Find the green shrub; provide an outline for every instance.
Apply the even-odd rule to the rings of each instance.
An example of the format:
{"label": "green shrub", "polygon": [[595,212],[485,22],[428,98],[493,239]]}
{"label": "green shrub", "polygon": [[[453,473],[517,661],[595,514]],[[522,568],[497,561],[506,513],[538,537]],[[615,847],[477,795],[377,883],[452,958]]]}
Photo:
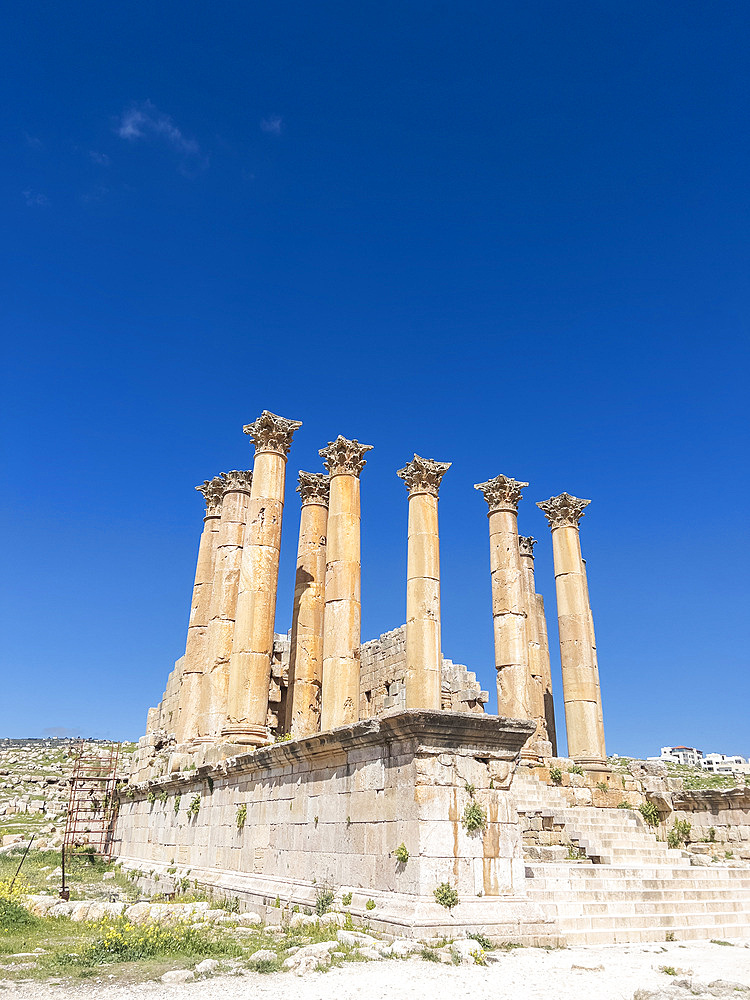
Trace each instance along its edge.
{"label": "green shrub", "polygon": [[181,793],[176,793],[174,801],[174,810],[176,814],[179,810],[181,801]]}
{"label": "green shrub", "polygon": [[19,931],[27,931],[39,924],[39,919],[30,913],[17,901],[0,897],[0,933],[13,933]]}
{"label": "green shrub", "polygon": [[158,798],[161,803],[166,803],[168,798],[168,794],[166,790],[164,790],[159,794]]}
{"label": "green shrub", "polygon": [[472,800],[466,807],[462,819],[462,824],[467,832],[471,834],[485,829],[487,821],[485,813],[481,806],[476,801]]}
{"label": "green shrub", "polygon": [[420,954],[422,959],[426,961],[433,962],[439,962],[439,957],[436,952],[432,949],[428,947],[424,947]]}
{"label": "green shrub", "polygon": [[318,916],[322,916],[329,911],[335,900],[335,892],[330,887],[324,886],[319,886],[316,891],[316,896],[315,911]]}
{"label": "green shrub", "polygon": [[558,786],[562,784],[562,770],[558,767],[550,767],[550,780],[553,784]]}
{"label": "green shrub", "polygon": [[191,818],[198,815],[200,808],[200,795],[196,794],[192,798],[187,812],[188,818]]}
{"label": "green shrub", "polygon": [[475,795],[476,788],[473,784],[467,782],[465,785],[465,790],[469,796],[473,799]]}
{"label": "green shrub", "polygon": [[404,843],[403,842],[395,849],[394,854],[398,862],[405,865],[409,858],[409,852]]}
{"label": "green shrub", "polygon": [[669,847],[675,849],[687,844],[690,840],[691,828],[691,823],[685,820],[676,820],[672,829],[668,834],[667,841]]}
{"label": "green shrub", "polygon": [[149,803],[153,805],[156,799],[156,796],[153,790],[150,790],[147,795],[147,799]]}
{"label": "green shrub", "polygon": [[651,827],[658,827],[660,820],[658,809],[653,802],[644,802],[639,807],[639,811],[647,825]]}
{"label": "green shrub", "polygon": [[476,941],[480,946],[483,951],[487,951],[492,950],[493,946],[490,940],[485,936],[480,933],[467,933],[468,938]]}
{"label": "green shrub", "polygon": [[618,804],[617,808],[624,809],[630,809],[634,808],[631,803],[626,800],[623,800]]}
{"label": "green shrub", "polygon": [[349,892],[342,895],[342,903],[345,907],[351,905],[353,896],[353,892]]}
{"label": "green shrub", "polygon": [[247,817],[247,805],[243,803],[238,807],[236,815],[236,825],[238,830],[242,830],[245,825]]}
{"label": "green shrub", "polygon": [[366,909],[369,911],[373,910],[377,907],[373,899],[368,899],[365,905],[366,905]]}
{"label": "green shrub", "polygon": [[596,787],[600,792],[606,792],[610,789],[608,783],[604,781],[599,781],[601,782],[597,782]]}
{"label": "green shrub", "polygon": [[433,894],[437,903],[449,910],[459,904],[459,897],[457,892],[449,883],[445,882],[436,887]]}
{"label": "green shrub", "polygon": [[672,976],[676,976],[677,972],[675,968],[671,966],[660,966],[659,971],[667,975]]}
{"label": "green shrub", "polygon": [[584,775],[584,771],[582,767],[577,764],[572,764],[567,767],[567,772],[580,775]]}
{"label": "green shrub", "polygon": [[711,826],[708,832],[708,841],[713,844],[716,840],[716,831],[715,827]]}

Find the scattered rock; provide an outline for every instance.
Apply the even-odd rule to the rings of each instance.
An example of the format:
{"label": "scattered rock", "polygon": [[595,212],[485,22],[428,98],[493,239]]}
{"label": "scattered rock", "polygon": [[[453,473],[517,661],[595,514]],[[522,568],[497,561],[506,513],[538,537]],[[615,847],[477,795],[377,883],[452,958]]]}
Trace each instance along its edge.
{"label": "scattered rock", "polygon": [[365,933],[345,930],[340,929],[337,934],[338,941],[343,944],[353,947],[360,946],[373,946],[377,944],[377,939],[372,936]]}
{"label": "scattered rock", "polygon": [[248,961],[252,963],[264,961],[275,961],[277,957],[276,953],[268,949],[262,949],[255,952],[249,957]]}
{"label": "scattered rock", "polygon": [[380,960],[382,956],[379,951],[369,947],[363,947],[359,949],[359,954],[364,957],[370,960]]}
{"label": "scattered rock", "polygon": [[195,979],[195,974],[192,970],[181,969],[179,970],[172,970],[165,973],[161,976],[161,982],[166,983],[183,983]]}
{"label": "scattered rock", "polygon": [[217,960],[208,958],[204,960],[196,965],[195,972],[201,975],[209,975],[215,972],[219,968],[220,964]]}

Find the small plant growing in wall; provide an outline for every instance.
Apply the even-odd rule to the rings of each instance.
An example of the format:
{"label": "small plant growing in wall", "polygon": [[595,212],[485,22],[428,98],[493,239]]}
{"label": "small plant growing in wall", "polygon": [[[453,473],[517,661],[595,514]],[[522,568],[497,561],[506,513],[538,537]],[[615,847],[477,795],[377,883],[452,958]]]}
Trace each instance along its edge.
{"label": "small plant growing in wall", "polygon": [[472,801],[465,808],[462,819],[462,824],[467,832],[470,834],[484,830],[486,826],[486,814],[478,802]]}
{"label": "small plant growing in wall", "polygon": [[247,805],[243,803],[238,807],[236,815],[236,825],[238,830],[243,830],[247,817]]}
{"label": "small plant growing in wall", "polygon": [[471,783],[466,782],[465,785],[465,790],[469,796],[473,799],[475,795],[475,790],[476,792],[475,786]]}
{"label": "small plant growing in wall", "polygon": [[713,826],[708,829],[708,842],[715,843],[716,839],[716,830]]}
{"label": "small plant growing in wall", "polygon": [[316,896],[315,911],[318,916],[322,916],[329,911],[335,899],[335,892],[329,886],[320,886],[316,891]]}
{"label": "small plant growing in wall", "polygon": [[688,821],[682,820],[677,820],[674,824],[672,830],[668,832],[667,841],[668,847],[674,849],[678,848],[688,843],[690,839],[691,825]]}
{"label": "small plant growing in wall", "polygon": [[164,790],[159,794],[158,798],[161,803],[166,803],[168,799],[168,794],[166,790]]}
{"label": "small plant growing in wall", "polygon": [[604,781],[599,781],[596,785],[597,789],[602,792],[607,792],[610,786]]}
{"label": "small plant growing in wall", "polygon": [[393,852],[398,862],[402,864],[406,864],[409,859],[409,852],[404,843],[402,842]]}
{"label": "small plant growing in wall", "polygon": [[353,897],[353,892],[349,892],[342,895],[342,905],[347,906],[351,905]]}
{"label": "small plant growing in wall", "polygon": [[658,827],[660,821],[658,809],[653,802],[644,802],[639,807],[639,811],[647,825],[651,827]]}
{"label": "small plant growing in wall", "polygon": [[367,910],[370,911],[375,909],[376,907],[374,900],[370,899],[368,899],[365,905]]}
{"label": "small plant growing in wall", "polygon": [[188,818],[191,818],[198,815],[200,808],[200,795],[196,794],[192,798],[187,812]]}
{"label": "small plant growing in wall", "polygon": [[555,785],[562,785],[562,770],[558,767],[550,767],[550,781]]}
{"label": "small plant growing in wall", "polygon": [[147,795],[147,799],[149,803],[149,804],[153,805],[155,801],[156,797],[155,793],[151,790],[150,790]]}
{"label": "small plant growing in wall", "polygon": [[449,910],[455,907],[459,902],[459,897],[457,892],[449,883],[445,882],[437,886],[433,893],[437,903]]}
{"label": "small plant growing in wall", "polygon": [[576,764],[568,765],[567,771],[574,774],[583,775],[584,773],[583,769],[580,765]]}
{"label": "small plant growing in wall", "polygon": [[176,814],[179,811],[181,799],[181,793],[176,793],[174,801],[174,810]]}

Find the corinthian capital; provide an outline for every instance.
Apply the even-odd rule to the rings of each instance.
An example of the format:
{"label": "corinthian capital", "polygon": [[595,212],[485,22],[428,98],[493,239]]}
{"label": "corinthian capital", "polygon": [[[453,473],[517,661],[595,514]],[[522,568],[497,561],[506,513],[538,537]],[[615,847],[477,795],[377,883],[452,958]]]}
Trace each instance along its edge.
{"label": "corinthian capital", "polygon": [[221,477],[217,476],[210,480],[206,480],[200,485],[195,487],[196,490],[202,493],[205,499],[206,507],[206,517],[219,516],[224,494],[224,485]]}
{"label": "corinthian capital", "polygon": [[453,463],[443,463],[421,457],[415,454],[414,459],[395,473],[405,482],[410,497],[417,494],[426,493],[434,497],[438,496],[440,484],[443,476]]}
{"label": "corinthian capital", "polygon": [[563,493],[546,501],[537,503],[538,507],[543,511],[551,529],[566,526],[578,527],[579,521],[584,515],[584,508],[592,501],[585,499],[579,499],[567,493]]}
{"label": "corinthian capital", "polygon": [[519,536],[519,547],[521,556],[534,556],[533,549],[534,545],[538,542],[533,537]]}
{"label": "corinthian capital", "polygon": [[303,504],[315,503],[327,507],[329,502],[330,481],[328,475],[321,473],[312,473],[300,471],[298,475],[298,485],[296,490],[300,495]]}
{"label": "corinthian capital", "polygon": [[521,498],[521,490],[529,485],[529,483],[514,480],[503,475],[499,475],[493,479],[483,483],[475,484],[475,489],[481,490],[489,506],[490,513],[500,510],[508,510],[516,512]]}
{"label": "corinthian capital", "polygon": [[372,446],[359,443],[356,439],[350,440],[339,435],[335,441],[330,443],[324,448],[319,451],[319,455],[324,459],[324,464],[330,475],[333,476],[342,474],[359,476],[366,463],[363,456],[367,451],[372,450]]}
{"label": "corinthian capital", "polygon": [[231,492],[237,492],[250,494],[252,479],[252,471],[244,471],[234,470],[220,475],[223,485],[223,490],[224,494]]}
{"label": "corinthian capital", "polygon": [[286,458],[291,444],[294,432],[302,426],[301,422],[287,419],[276,415],[264,410],[259,418],[253,422],[243,427],[244,433],[249,435],[255,444],[256,454],[263,452],[271,452],[276,453]]}

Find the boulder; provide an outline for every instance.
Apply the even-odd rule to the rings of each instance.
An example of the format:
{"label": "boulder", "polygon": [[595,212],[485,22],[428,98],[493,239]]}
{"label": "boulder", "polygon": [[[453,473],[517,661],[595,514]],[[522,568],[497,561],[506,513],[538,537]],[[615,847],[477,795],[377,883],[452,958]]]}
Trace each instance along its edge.
{"label": "boulder", "polygon": [[164,983],[183,983],[195,979],[195,974],[192,970],[181,969],[179,970],[172,970],[165,973],[161,976],[161,981]]}

